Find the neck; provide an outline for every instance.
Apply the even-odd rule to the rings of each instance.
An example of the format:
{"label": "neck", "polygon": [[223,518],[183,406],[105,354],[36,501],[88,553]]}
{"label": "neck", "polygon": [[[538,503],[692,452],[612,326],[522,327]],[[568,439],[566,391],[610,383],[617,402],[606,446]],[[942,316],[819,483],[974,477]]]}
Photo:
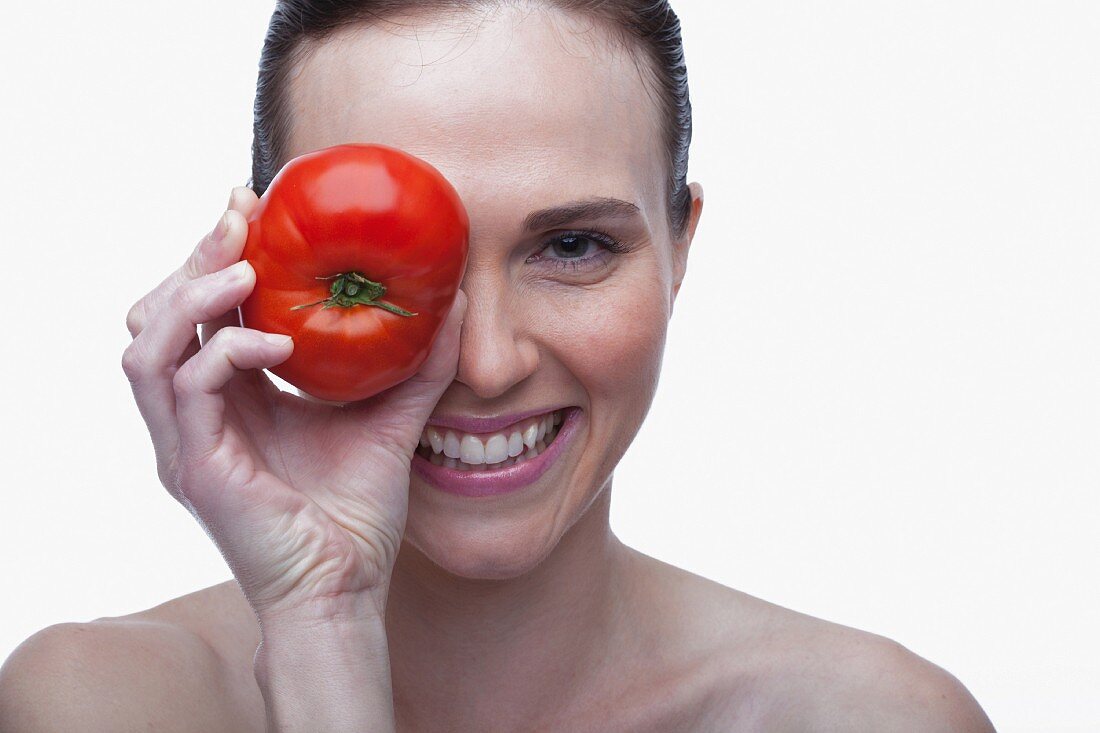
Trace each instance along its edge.
{"label": "neck", "polygon": [[430,721],[455,720],[461,713],[500,720],[511,711],[531,722],[543,711],[558,710],[586,686],[586,676],[598,670],[598,661],[606,658],[624,617],[625,557],[628,551],[611,532],[609,524],[610,485],[606,487],[576,524],[566,532],[550,555],[527,573],[504,581],[460,578],[446,572],[410,545],[403,546],[392,576],[386,614],[395,701],[400,717]]}

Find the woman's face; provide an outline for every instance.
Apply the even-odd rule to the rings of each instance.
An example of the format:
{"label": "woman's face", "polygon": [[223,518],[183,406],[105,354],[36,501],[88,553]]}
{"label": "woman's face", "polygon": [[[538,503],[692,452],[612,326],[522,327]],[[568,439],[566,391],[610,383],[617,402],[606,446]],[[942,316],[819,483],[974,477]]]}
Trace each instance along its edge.
{"label": "woman's face", "polygon": [[[614,468],[639,429],[656,389],[669,316],[702,200],[697,201],[688,234],[677,242],[669,236],[661,119],[633,57],[590,21],[550,9],[511,9],[406,17],[342,32],[308,54],[290,83],[291,121],[287,158],[343,142],[375,142],[399,147],[433,164],[453,183],[467,208],[471,225],[469,259],[462,287],[468,298],[457,376],[433,411],[433,419],[527,415],[574,407],[572,430],[546,472],[524,488],[490,496],[470,497],[442,491],[413,470],[405,540],[451,574],[477,578],[511,578],[539,564],[608,485]],[[561,221],[530,221],[532,213],[599,199],[625,201]]]}

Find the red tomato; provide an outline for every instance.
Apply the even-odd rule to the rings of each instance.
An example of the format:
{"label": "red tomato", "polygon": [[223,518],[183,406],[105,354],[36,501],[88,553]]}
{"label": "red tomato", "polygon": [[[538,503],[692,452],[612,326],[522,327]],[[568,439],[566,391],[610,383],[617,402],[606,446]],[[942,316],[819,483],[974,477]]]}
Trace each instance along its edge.
{"label": "red tomato", "polygon": [[455,189],[433,166],[396,148],[371,144],[348,144],[309,153],[290,161],[276,176],[249,219],[249,233],[243,257],[256,269],[256,288],[240,309],[243,326],[294,337],[294,352],[288,360],[270,371],[314,397],[335,401],[352,401],[370,397],[411,377],[423,363],[456,296],[468,256],[469,218]]}

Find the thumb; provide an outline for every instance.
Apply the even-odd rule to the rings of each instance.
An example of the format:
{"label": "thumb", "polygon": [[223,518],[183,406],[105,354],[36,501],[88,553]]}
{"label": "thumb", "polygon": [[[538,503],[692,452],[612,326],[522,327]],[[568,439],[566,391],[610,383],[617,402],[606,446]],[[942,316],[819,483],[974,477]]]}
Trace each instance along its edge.
{"label": "thumb", "polygon": [[428,357],[416,375],[408,381],[422,384],[442,384],[438,394],[443,392],[453,379],[457,371],[462,325],[466,312],[468,300],[464,291],[459,290],[448,316],[433,345]]}

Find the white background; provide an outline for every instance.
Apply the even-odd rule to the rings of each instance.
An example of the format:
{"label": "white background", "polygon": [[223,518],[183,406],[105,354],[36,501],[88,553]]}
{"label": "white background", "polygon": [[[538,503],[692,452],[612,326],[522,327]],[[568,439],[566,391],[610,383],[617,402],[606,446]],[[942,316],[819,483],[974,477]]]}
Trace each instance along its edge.
{"label": "white background", "polygon": [[[706,207],[673,323],[661,389],[649,420],[617,475],[612,525],[622,539],[652,555],[785,606],[895,638],[963,679],[1002,731],[1100,731],[1099,591],[1100,388],[1098,381],[1100,290],[1100,3],[1046,0],[775,2],[680,0],[697,127],[690,178],[705,184]],[[3,244],[3,503],[0,509],[0,658],[45,624],[130,612],[230,577],[204,532],[159,487],[148,440],[119,365],[127,306],[178,264],[222,211],[230,188],[247,180],[256,63],[270,6],[267,0],[87,3],[16,3],[0,29]]]}

